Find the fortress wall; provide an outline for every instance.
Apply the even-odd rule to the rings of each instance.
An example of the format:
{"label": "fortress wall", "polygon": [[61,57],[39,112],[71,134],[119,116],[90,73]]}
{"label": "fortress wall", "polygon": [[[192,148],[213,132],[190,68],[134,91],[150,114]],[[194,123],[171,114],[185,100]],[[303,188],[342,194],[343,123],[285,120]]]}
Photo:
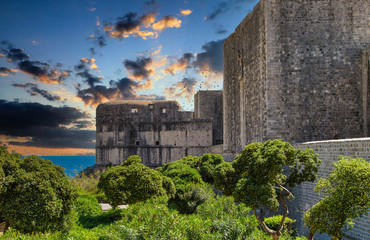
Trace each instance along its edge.
{"label": "fortress wall", "polygon": [[265,136],[266,122],[266,49],[265,13],[264,1],[262,1],[255,6],[253,13],[248,14],[235,30],[224,42],[224,152],[240,152],[244,146],[251,142],[260,141]]}
{"label": "fortress wall", "polygon": [[267,43],[267,67],[268,97],[267,106],[268,118],[267,139],[279,138],[293,142],[298,142],[341,138],[365,137],[364,131],[361,94],[362,70],[362,49],[370,43],[370,2],[366,0],[270,0],[265,0]]}
{"label": "fortress wall", "polygon": [[[358,139],[353,139],[333,140],[327,141],[309,142],[292,145],[296,148],[300,149],[311,148],[318,154],[322,162],[318,174],[318,178],[327,178],[334,167],[333,162],[339,161],[339,156],[348,156],[356,158],[360,157],[370,162],[370,138],[360,138]],[[320,196],[313,191],[316,183],[308,183],[306,182],[294,189],[295,198],[293,202],[289,202],[292,210],[289,217],[297,219],[296,226],[301,234],[307,235],[307,230],[304,226],[303,221],[303,214],[320,200]],[[355,220],[355,226],[345,233],[349,239],[359,240],[370,239],[370,215],[368,215]],[[315,239],[321,240],[322,239],[331,239],[325,235],[315,235]]]}
{"label": "fortress wall", "polygon": [[362,82],[361,87],[362,91],[361,91],[363,115],[364,123],[364,135],[369,136],[370,136],[370,44],[365,48],[363,49],[362,56]]}
{"label": "fortress wall", "polygon": [[194,99],[194,117],[202,119],[208,119],[212,120],[213,126],[213,144],[222,144],[223,136],[223,90],[217,91],[200,91],[195,94]]}

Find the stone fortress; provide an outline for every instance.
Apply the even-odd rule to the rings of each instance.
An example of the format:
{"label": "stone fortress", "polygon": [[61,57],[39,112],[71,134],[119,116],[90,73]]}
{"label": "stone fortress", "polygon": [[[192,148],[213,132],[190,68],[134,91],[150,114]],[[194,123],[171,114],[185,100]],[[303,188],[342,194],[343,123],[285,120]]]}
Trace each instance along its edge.
{"label": "stone fortress", "polygon": [[[178,159],[187,155],[201,155],[206,152],[221,153],[228,162],[249,143],[271,139],[281,139],[291,142],[296,147],[302,149],[309,147],[319,154],[322,163],[317,177],[328,177],[339,155],[357,157],[370,160],[370,60],[370,0],[261,0],[239,25],[224,43],[224,91],[201,91],[195,95],[194,112],[181,112],[178,103],[174,101],[116,101],[103,104],[97,108],[96,164],[120,164],[128,155],[139,154],[148,166],[156,166]],[[290,216],[297,220],[296,227],[301,235],[308,231],[303,224],[303,214],[321,198],[313,191],[314,183],[304,183],[294,190],[295,200],[290,203],[293,208]],[[370,239],[370,217],[368,215],[355,220],[355,227],[346,232],[347,239]],[[318,235],[314,239],[330,239],[326,235]]]}
{"label": "stone fortress", "polygon": [[96,112],[96,164],[106,164],[110,162],[115,165],[120,164],[129,156],[134,155],[139,155],[147,166],[153,167],[157,167],[169,162],[174,161],[188,155],[198,156],[212,151],[210,147],[217,144],[222,144],[223,135],[222,100],[222,91],[200,91],[195,96],[195,112],[184,112],[177,101],[137,101],[133,100],[121,101],[113,101],[98,105]]}

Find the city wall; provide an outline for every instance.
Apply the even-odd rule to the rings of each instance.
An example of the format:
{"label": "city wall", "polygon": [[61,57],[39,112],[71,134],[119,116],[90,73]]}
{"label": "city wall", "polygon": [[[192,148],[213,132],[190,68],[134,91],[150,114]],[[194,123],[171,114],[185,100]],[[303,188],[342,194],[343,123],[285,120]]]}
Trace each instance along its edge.
{"label": "city wall", "polygon": [[[356,158],[360,157],[370,162],[370,138],[359,138],[357,139],[348,139],[311,142],[302,143],[292,145],[296,148],[300,149],[311,148],[318,154],[322,162],[318,174],[318,178],[326,178],[330,175],[330,171],[334,170],[333,162],[339,161],[339,156],[348,156]],[[290,217],[296,219],[295,227],[298,229],[300,234],[307,236],[307,229],[303,223],[303,214],[320,200],[320,196],[314,191],[315,183],[306,182],[296,187],[293,192],[295,196],[294,201],[290,202]],[[346,239],[359,240],[370,239],[370,216],[369,214],[355,220],[355,226],[345,233]],[[322,240],[327,240],[331,238],[323,234],[324,235],[315,235],[315,239]]]}

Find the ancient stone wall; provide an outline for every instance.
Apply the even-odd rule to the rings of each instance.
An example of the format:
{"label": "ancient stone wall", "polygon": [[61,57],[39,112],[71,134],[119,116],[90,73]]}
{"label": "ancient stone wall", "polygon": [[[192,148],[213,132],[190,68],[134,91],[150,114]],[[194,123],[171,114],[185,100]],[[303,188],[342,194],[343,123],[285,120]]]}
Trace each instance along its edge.
{"label": "ancient stone wall", "polygon": [[198,156],[209,152],[209,148],[212,144],[213,126],[213,119],[193,119],[193,112],[181,112],[178,102],[174,101],[112,101],[98,106],[96,116],[96,126],[97,130],[96,145],[96,164],[106,164],[111,163],[115,165],[120,164],[131,155],[139,155],[142,159],[144,164],[154,167],[182,158],[188,155],[194,155]]}
{"label": "ancient stone wall", "polygon": [[[370,162],[370,138],[362,138],[358,139],[349,139],[337,140],[310,142],[292,145],[296,148],[300,149],[311,148],[318,154],[322,162],[318,174],[318,178],[327,178],[334,167],[333,162],[339,161],[339,156],[348,156],[356,158],[360,157]],[[293,194],[294,192],[295,197],[294,201],[289,203],[290,207],[290,217],[297,219],[296,226],[301,234],[307,235],[307,229],[303,223],[303,214],[320,200],[320,196],[313,191],[316,183],[308,183],[306,182],[295,188]],[[355,220],[355,226],[345,233],[347,239],[359,240],[370,239],[370,216],[369,214]],[[330,239],[327,235],[315,235],[315,239],[322,240]]]}
{"label": "ancient stone wall", "polygon": [[267,138],[281,138],[288,141],[297,142],[341,138],[364,137],[363,127],[362,103],[360,91],[362,70],[362,51],[365,45],[370,44],[370,2],[366,0],[303,0],[299,1],[281,0],[265,0],[266,18],[267,44],[267,78],[269,82],[267,93],[268,99],[268,133]]}
{"label": "ancient stone wall", "polygon": [[266,110],[266,55],[265,6],[262,0],[247,17],[239,24],[234,33],[229,36],[224,43],[224,152],[240,152],[244,146],[251,142],[265,140],[267,123]]}
{"label": "ancient stone wall", "polygon": [[362,77],[361,94],[362,100],[363,106],[362,104],[363,115],[364,135],[369,136],[370,136],[370,45],[367,46],[367,47],[363,49],[362,56]]}
{"label": "ancient stone wall", "polygon": [[365,109],[369,108],[362,98],[363,82],[363,48],[370,43],[370,2],[366,0],[262,0],[256,6],[253,12],[246,17],[224,43],[224,152],[239,152],[246,145],[252,142],[278,138],[292,142],[369,136],[364,125]]}
{"label": "ancient stone wall", "polygon": [[217,91],[200,91],[195,94],[194,99],[194,117],[201,119],[208,119],[212,120],[213,124],[213,145],[219,144],[223,144],[223,90]]}

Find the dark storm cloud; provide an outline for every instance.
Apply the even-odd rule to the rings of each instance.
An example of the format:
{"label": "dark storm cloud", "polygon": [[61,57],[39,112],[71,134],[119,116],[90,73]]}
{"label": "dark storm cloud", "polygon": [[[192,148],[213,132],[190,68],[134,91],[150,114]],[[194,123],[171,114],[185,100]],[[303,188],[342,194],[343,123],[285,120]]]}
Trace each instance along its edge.
{"label": "dark storm cloud", "polygon": [[96,39],[96,44],[101,48],[106,46],[106,39],[104,35],[99,35]]}
{"label": "dark storm cloud", "polygon": [[202,46],[203,52],[197,54],[195,61],[193,63],[194,67],[196,68],[198,72],[206,71],[210,71],[214,72],[219,73],[223,72],[223,43],[226,39],[221,39],[221,40],[209,42]]}
{"label": "dark storm cloud", "polygon": [[63,71],[65,72],[60,71],[58,66],[54,67],[46,63],[38,61],[30,61],[29,56],[24,50],[19,48],[15,48],[12,44],[7,41],[1,41],[0,53],[4,54],[8,60],[16,65],[18,69],[25,73],[30,75],[36,79],[41,81],[41,82],[50,84],[61,83],[69,76],[69,71]]}
{"label": "dark storm cloud", "polygon": [[96,134],[94,130],[83,130],[69,129],[64,127],[52,128],[47,128],[43,127],[45,128],[29,129],[22,133],[28,136],[32,136],[32,139],[25,142],[10,141],[9,144],[13,145],[24,146],[40,147],[61,148],[95,148],[95,134]]}
{"label": "dark storm cloud", "polygon": [[22,84],[13,83],[12,86],[18,88],[28,88],[27,92],[32,96],[36,96],[39,95],[50,101],[63,101],[63,100],[60,96],[54,95],[45,90],[40,89],[37,84],[32,83]]}
{"label": "dark storm cloud", "polygon": [[115,30],[119,32],[129,32],[141,26],[141,21],[138,17],[137,13],[130,12],[125,15],[125,16],[119,18],[118,17],[116,22],[114,25]]}
{"label": "dark storm cloud", "polygon": [[137,61],[125,60],[124,63],[123,63],[126,69],[128,70],[132,77],[139,80],[146,79],[153,73],[153,70],[149,69],[149,68],[153,62],[152,58],[148,57],[148,58],[143,57],[139,57],[135,60]]}
{"label": "dark storm cloud", "polygon": [[94,48],[90,48],[89,51],[93,57],[96,53],[96,52]]}
{"label": "dark storm cloud", "polygon": [[25,142],[10,142],[10,144],[17,145],[48,147],[63,147],[86,148],[94,148],[95,131],[89,130],[79,130],[75,128],[68,128],[64,126],[72,124],[82,119],[90,118],[90,115],[76,108],[64,106],[65,107],[55,107],[48,105],[43,105],[39,103],[21,103],[15,101],[11,102],[4,100],[0,100],[0,134],[15,137],[27,137],[30,139]]}
{"label": "dark storm cloud", "polygon": [[218,3],[216,7],[213,10],[206,18],[206,20],[210,21],[213,20],[220,15],[236,9],[239,9],[241,4],[247,3],[250,2],[255,2],[255,0],[228,0],[230,1],[225,1]]}

